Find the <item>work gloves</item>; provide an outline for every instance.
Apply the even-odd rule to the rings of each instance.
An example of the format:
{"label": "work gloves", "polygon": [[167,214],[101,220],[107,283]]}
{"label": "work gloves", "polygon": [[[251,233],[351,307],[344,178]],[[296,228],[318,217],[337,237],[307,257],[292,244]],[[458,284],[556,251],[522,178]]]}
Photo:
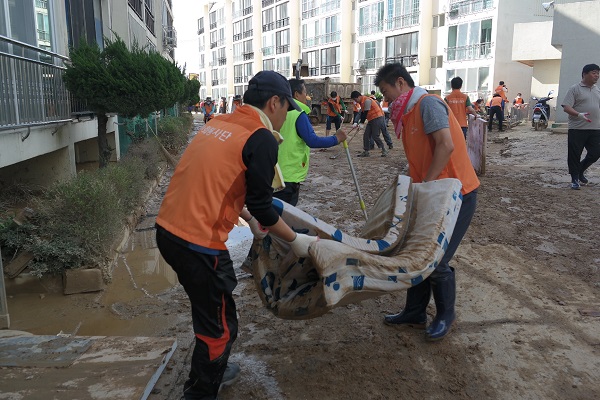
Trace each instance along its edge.
{"label": "work gloves", "polygon": [[319,240],[319,236],[311,236],[303,234],[296,234],[296,238],[293,241],[289,242],[292,250],[296,256],[301,258],[309,256],[309,251],[310,245]]}
{"label": "work gloves", "polygon": [[588,122],[592,122],[591,118],[590,120],[589,117],[589,113],[579,113],[578,116],[579,118],[583,119]]}
{"label": "work gloves", "polygon": [[254,237],[258,239],[264,239],[267,235],[269,232],[269,230],[265,228],[258,222],[256,218],[252,217],[251,219],[247,221],[248,224]]}

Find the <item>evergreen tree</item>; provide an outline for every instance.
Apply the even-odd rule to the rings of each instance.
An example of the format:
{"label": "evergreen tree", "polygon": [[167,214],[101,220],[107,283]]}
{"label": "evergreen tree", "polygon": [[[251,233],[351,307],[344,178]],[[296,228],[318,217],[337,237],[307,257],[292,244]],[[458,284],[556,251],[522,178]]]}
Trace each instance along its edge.
{"label": "evergreen tree", "polygon": [[107,132],[108,113],[117,113],[126,117],[132,117],[138,115],[147,115],[154,111],[172,106],[183,97],[186,91],[186,79],[179,67],[155,52],[147,52],[134,43],[131,52],[119,37],[113,41],[105,39],[106,45],[102,51],[96,43],[92,44],[81,41],[79,47],[70,50],[71,61],[63,77],[67,88],[76,98],[86,101],[88,108],[96,113],[98,121],[99,164],[101,168],[107,165],[113,149],[108,145]]}

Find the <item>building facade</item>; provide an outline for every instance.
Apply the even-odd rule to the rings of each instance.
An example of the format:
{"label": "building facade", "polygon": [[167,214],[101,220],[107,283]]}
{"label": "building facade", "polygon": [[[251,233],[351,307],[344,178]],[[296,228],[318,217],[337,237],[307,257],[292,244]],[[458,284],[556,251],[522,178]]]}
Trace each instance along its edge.
{"label": "building facade", "polygon": [[[541,13],[541,3],[515,0],[302,0],[297,2],[277,0],[230,0],[212,1],[204,0],[199,17],[199,48],[204,50],[204,60],[209,56],[213,64],[209,69],[202,61],[198,69],[206,75],[206,95],[242,94],[247,81],[259,70],[272,69],[288,77],[293,76],[296,62],[302,59],[302,76],[308,78],[321,78],[328,77],[334,81],[361,82],[364,93],[374,90],[373,79],[378,68],[388,62],[401,62],[406,66],[416,83],[434,93],[443,94],[450,92],[450,80],[457,75],[464,79],[463,90],[473,99],[489,97],[500,80],[506,81],[511,97],[518,92],[528,95],[531,85],[531,67],[512,60],[513,24],[528,22],[547,21],[548,17]],[[210,54],[206,46],[208,34],[212,37],[210,44],[223,43],[223,47],[215,47]],[[204,22],[215,15],[212,19],[210,32],[204,30]],[[227,76],[225,83],[220,76]]]}
{"label": "building facade", "polygon": [[[103,46],[103,36],[113,40],[116,34],[130,46],[136,42],[151,51],[157,51],[167,58],[173,60],[176,43],[176,32],[173,25],[172,0],[30,0],[24,1],[0,0],[0,186],[16,182],[31,184],[46,185],[58,179],[66,179],[75,175],[79,163],[98,161],[97,122],[92,113],[86,110],[85,104],[75,101],[66,89],[62,79],[68,57],[68,49],[83,40]],[[107,127],[115,161],[119,156],[119,139],[116,133],[116,117],[111,117]]]}

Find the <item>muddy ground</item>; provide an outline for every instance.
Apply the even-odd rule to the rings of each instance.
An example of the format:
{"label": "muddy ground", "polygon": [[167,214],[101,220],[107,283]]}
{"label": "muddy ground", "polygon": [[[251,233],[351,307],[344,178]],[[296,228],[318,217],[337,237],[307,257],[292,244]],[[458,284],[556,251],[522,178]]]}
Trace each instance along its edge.
{"label": "muddy ground", "polygon": [[[600,318],[587,314],[600,311],[600,260],[598,235],[600,222],[600,165],[592,166],[588,175],[593,184],[578,191],[571,190],[566,172],[566,135],[534,131],[526,125],[502,133],[494,132],[488,138],[486,175],[482,177],[476,216],[454,260],[458,284],[456,325],[451,335],[439,343],[425,342],[423,331],[388,327],[381,322],[384,314],[398,312],[404,303],[405,292],[393,294],[338,309],[320,318],[303,321],[279,320],[263,308],[252,281],[241,272],[236,299],[239,312],[239,335],[231,358],[242,366],[241,380],[221,392],[220,399],[460,399],[600,399]],[[363,221],[346,158],[336,149],[312,152],[309,177],[301,189],[299,207],[319,218],[352,233],[357,233]],[[349,144],[367,207],[373,204],[379,193],[406,165],[400,141],[394,138],[395,147],[386,159],[373,152],[370,158],[354,158],[361,149],[363,137],[356,137]],[[178,301],[177,306],[165,305],[166,310],[180,313],[181,322],[178,328],[180,347],[170,365],[172,369],[158,382],[156,399],[177,399],[188,368],[190,352],[186,296],[178,287],[168,292],[169,299]],[[238,267],[247,249],[231,251]],[[431,320],[435,311],[432,301],[428,311]]]}
{"label": "muddy ground", "polygon": [[[390,327],[381,322],[385,314],[398,312],[404,304],[405,292],[392,294],[337,309],[317,319],[301,321],[279,320],[262,306],[253,281],[238,268],[251,243],[241,240],[231,250],[239,280],[235,293],[239,316],[239,333],[231,359],[242,366],[241,380],[221,392],[220,400],[255,399],[283,400],[326,399],[600,399],[600,317],[591,315],[600,311],[600,260],[598,235],[600,223],[600,165],[593,166],[587,175],[593,184],[576,191],[570,190],[566,166],[566,135],[534,131],[525,125],[500,134],[493,132],[487,143],[487,170],[481,181],[478,209],[473,222],[454,259],[457,276],[457,320],[452,333],[440,343],[426,343],[423,331]],[[100,334],[177,337],[179,346],[151,395],[151,400],[179,400],[189,367],[193,339],[187,297],[179,285],[157,292],[135,275],[135,270],[158,258],[156,251],[143,262],[123,257],[115,268],[114,288],[99,294],[69,296],[69,307],[61,306],[61,319],[36,326],[15,314],[16,328],[46,335],[60,329],[82,335]],[[299,207],[349,233],[358,233],[363,221],[345,154],[336,149],[311,152],[310,174],[301,189]],[[394,148],[386,159],[373,152],[371,158],[355,158],[362,146],[362,137],[356,136],[349,145],[367,207],[371,206],[383,188],[406,166],[400,141],[394,138]],[[168,182],[168,172],[148,203],[146,216],[138,228],[146,247],[152,247],[153,220]],[[75,328],[65,325],[68,319],[79,323]],[[431,321],[435,311],[432,301],[428,313]],[[50,298],[35,298],[31,302],[48,302]],[[72,318],[67,314],[78,310],[79,314]],[[92,314],[96,322],[83,320]],[[323,135],[324,125],[316,129]]]}

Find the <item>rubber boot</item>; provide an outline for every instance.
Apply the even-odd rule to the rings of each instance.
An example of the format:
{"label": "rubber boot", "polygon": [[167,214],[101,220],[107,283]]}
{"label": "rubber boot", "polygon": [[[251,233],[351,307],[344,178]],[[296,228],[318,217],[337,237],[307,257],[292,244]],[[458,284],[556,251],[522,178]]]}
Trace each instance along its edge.
{"label": "rubber boot", "polygon": [[434,341],[444,338],[448,333],[456,317],[455,312],[455,298],[456,294],[455,275],[454,269],[451,267],[451,272],[440,276],[430,276],[429,278],[436,307],[436,316],[426,331],[427,340]]}
{"label": "rubber boot", "polygon": [[404,309],[399,314],[387,315],[384,318],[384,323],[393,326],[407,326],[419,329],[424,329],[427,322],[427,316],[426,311],[431,295],[431,289],[430,280],[426,278],[426,280],[417,285],[412,287],[407,290],[406,304]]}

